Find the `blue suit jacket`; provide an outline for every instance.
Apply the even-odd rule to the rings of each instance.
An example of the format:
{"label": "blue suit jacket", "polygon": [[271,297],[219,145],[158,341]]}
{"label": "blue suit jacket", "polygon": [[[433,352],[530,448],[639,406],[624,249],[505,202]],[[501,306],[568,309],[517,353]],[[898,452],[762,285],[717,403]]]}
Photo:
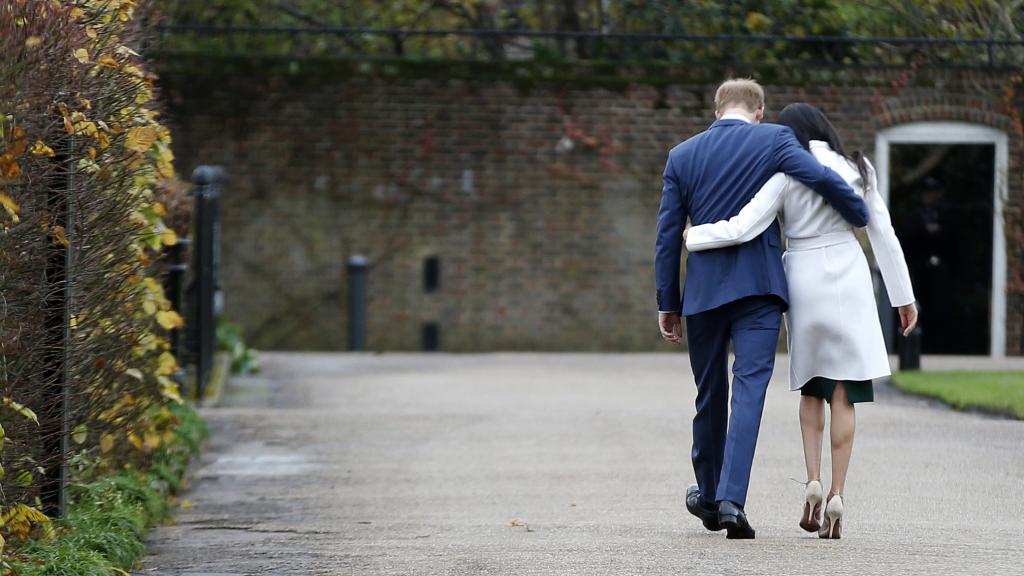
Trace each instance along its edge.
{"label": "blue suit jacket", "polygon": [[852,225],[861,227],[867,224],[868,212],[863,201],[841,177],[821,164],[800,145],[789,128],[771,124],[750,124],[738,119],[718,120],[707,130],[690,138],[670,151],[664,174],[664,185],[658,221],[655,267],[658,311],[680,311],[685,315],[697,314],[749,296],[776,295],[788,305],[788,292],[781,256],[780,230],[777,222],[752,241],[734,247],[691,253],[687,257],[685,297],[680,299],[680,262],[683,245],[682,232],[688,217],[694,226],[734,217],[769,178],[777,172],[787,173],[819,193]]}

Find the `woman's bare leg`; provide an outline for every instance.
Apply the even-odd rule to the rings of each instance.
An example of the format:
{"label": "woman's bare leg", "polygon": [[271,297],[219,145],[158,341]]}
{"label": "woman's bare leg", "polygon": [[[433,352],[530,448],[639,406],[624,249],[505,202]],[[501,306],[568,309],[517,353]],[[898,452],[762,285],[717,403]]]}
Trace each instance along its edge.
{"label": "woman's bare leg", "polygon": [[808,396],[800,396],[799,417],[802,435],[806,469],[807,481],[820,480],[820,471],[822,440],[824,425],[824,399]]}
{"label": "woman's bare leg", "polygon": [[830,428],[832,463],[832,477],[831,494],[843,494],[854,440],[856,420],[854,405],[849,403],[847,392],[843,383],[838,383],[833,394],[831,405],[831,424]]}

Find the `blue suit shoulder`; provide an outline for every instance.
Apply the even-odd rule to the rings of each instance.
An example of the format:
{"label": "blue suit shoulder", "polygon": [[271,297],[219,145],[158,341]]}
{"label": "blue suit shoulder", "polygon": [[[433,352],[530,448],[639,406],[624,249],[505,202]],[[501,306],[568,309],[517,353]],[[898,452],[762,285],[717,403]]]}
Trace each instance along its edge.
{"label": "blue suit shoulder", "polygon": [[669,158],[674,160],[691,152],[700,145],[700,142],[707,133],[707,130],[694,135],[670,149],[669,154]]}
{"label": "blue suit shoulder", "polygon": [[755,131],[765,135],[769,135],[776,138],[780,133],[787,132],[792,133],[792,131],[789,127],[777,124],[765,123],[753,125],[750,128]]}

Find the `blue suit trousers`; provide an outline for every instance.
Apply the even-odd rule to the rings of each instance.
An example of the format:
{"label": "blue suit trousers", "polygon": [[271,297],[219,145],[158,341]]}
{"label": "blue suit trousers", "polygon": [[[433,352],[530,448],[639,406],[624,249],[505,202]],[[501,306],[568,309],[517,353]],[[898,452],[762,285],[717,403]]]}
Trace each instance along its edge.
{"label": "blue suit trousers", "polygon": [[[774,368],[775,355],[784,302],[774,296],[753,296],[734,301],[708,311],[686,317],[687,339],[691,364],[697,383],[696,414],[693,421],[692,461],[698,485],[705,500],[718,502],[728,500],[742,507],[745,503],[767,388]],[[728,359],[730,341],[735,349],[730,416],[729,397]]]}

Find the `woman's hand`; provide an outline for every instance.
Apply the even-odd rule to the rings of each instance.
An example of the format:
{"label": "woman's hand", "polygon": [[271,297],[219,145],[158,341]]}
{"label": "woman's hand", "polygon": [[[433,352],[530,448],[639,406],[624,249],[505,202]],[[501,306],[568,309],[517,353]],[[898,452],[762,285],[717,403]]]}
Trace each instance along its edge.
{"label": "woman's hand", "polygon": [[918,312],[916,303],[912,303],[907,305],[901,306],[898,309],[904,337],[908,337],[917,325],[918,321]]}

